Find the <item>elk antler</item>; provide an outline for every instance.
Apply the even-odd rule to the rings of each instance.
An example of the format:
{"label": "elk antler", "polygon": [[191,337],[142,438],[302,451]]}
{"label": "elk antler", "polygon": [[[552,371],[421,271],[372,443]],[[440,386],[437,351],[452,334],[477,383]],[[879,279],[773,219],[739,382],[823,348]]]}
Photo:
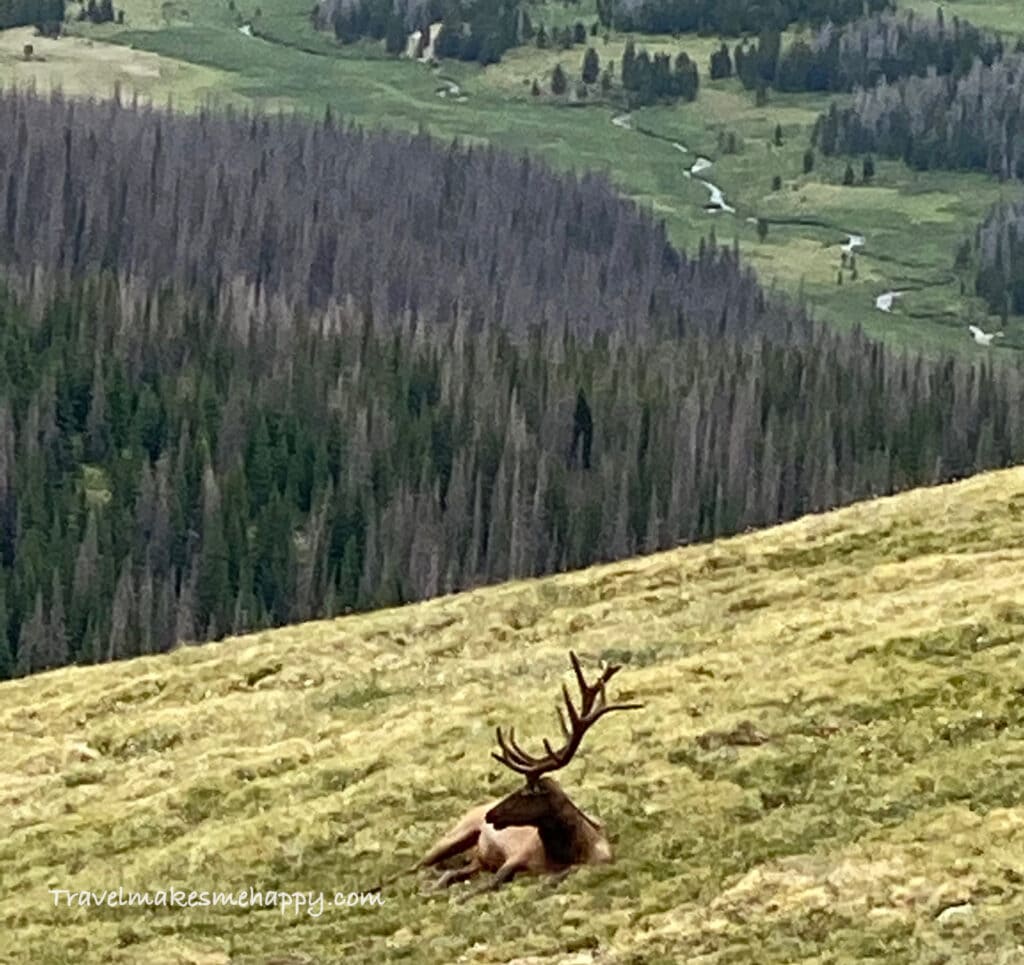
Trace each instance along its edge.
{"label": "elk antler", "polygon": [[566,744],[556,752],[547,739],[543,740],[546,756],[536,757],[523,750],[516,742],[513,728],[509,728],[507,740],[503,734],[501,728],[497,728],[497,740],[502,753],[491,753],[496,760],[525,777],[531,786],[541,775],[561,768],[567,765],[578,749],[585,733],[603,715],[614,711],[640,709],[642,704],[606,704],[605,684],[622,668],[618,666],[607,666],[598,681],[592,685],[586,682],[579,660],[574,652],[570,652],[570,658],[581,693],[581,704],[578,712],[564,683],[562,691],[570,723],[568,727],[560,708],[556,708]]}

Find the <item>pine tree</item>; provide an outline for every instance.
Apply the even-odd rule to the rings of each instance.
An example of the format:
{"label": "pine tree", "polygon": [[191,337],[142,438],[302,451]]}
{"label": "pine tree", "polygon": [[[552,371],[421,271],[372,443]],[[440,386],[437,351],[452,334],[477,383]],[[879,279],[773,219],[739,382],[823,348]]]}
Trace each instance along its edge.
{"label": "pine tree", "polygon": [[212,622],[225,631],[229,625],[227,607],[231,597],[228,551],[224,530],[224,515],[219,488],[211,466],[207,465],[203,482],[203,517],[196,612],[197,625],[200,632],[206,634]]}
{"label": "pine tree", "polygon": [[598,54],[592,47],[588,47],[584,55],[581,73],[581,78],[584,84],[593,84],[598,80],[600,68],[600,64]]}
{"label": "pine tree", "polygon": [[52,576],[50,599],[50,608],[48,624],[47,659],[47,665],[51,667],[62,667],[69,663],[70,658],[68,637],[63,598],[63,588],[60,567],[55,567]]}
{"label": "pine tree", "polygon": [[553,95],[560,96],[565,95],[568,85],[567,77],[560,63],[556,65],[552,73],[551,84],[551,91]]}
{"label": "pine tree", "polygon": [[639,86],[637,81],[636,72],[636,65],[637,57],[635,45],[632,39],[628,39],[626,43],[624,50],[621,68],[621,79],[623,88],[627,90],[634,90]]}
{"label": "pine tree", "polygon": [[396,15],[392,15],[388,21],[387,31],[385,37],[385,49],[387,53],[394,55],[402,54],[406,48],[406,33],[403,21]]}
{"label": "pine tree", "polygon": [[36,591],[34,607],[30,618],[22,623],[18,645],[15,672],[17,676],[26,676],[38,670],[46,668],[46,658],[45,654],[47,633],[47,628],[44,614],[42,589]]}
{"label": "pine tree", "polygon": [[15,673],[15,661],[9,638],[9,617],[6,600],[6,589],[0,573],[0,681],[13,677]]}

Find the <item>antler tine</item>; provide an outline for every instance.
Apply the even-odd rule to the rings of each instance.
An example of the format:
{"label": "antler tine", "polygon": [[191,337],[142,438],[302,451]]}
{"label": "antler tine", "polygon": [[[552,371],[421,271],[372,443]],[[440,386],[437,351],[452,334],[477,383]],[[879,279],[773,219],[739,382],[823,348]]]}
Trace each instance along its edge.
{"label": "antler tine", "polygon": [[575,652],[570,651],[570,659],[577,681],[581,693],[585,703],[589,688],[584,676],[580,662]]}
{"label": "antler tine", "polygon": [[568,689],[563,683],[562,692],[573,731],[579,725],[580,719],[580,715],[576,710],[569,695]]}
{"label": "antler tine", "polygon": [[588,716],[598,700],[604,700],[604,694],[605,686],[617,672],[621,669],[621,665],[612,665],[606,666],[598,680],[592,684],[588,684],[584,675],[580,661],[574,652],[570,652],[570,658],[581,694],[581,707],[580,716],[584,718]]}
{"label": "antler tine", "polygon": [[525,767],[531,766],[535,763],[529,756],[524,754],[515,742],[512,728],[510,728],[508,738],[503,735],[500,726],[497,730],[497,739],[502,752],[502,756],[508,760],[519,764]]}
{"label": "antler tine", "polygon": [[592,684],[587,682],[580,660],[574,652],[570,651],[570,659],[581,695],[581,706],[576,707],[564,682],[561,688],[569,723],[559,707],[555,706],[564,739],[564,745],[556,751],[548,739],[542,740],[546,756],[536,757],[526,751],[516,742],[514,728],[509,728],[507,739],[499,727],[496,734],[502,754],[491,753],[496,760],[523,776],[532,784],[543,774],[566,766],[576,753],[587,731],[601,717],[614,711],[640,709],[643,705],[636,703],[608,704],[605,687],[609,680],[622,668],[618,665],[606,666],[597,680]]}
{"label": "antler tine", "polygon": [[517,757],[523,762],[528,764],[535,765],[542,762],[543,758],[535,757],[523,749],[514,739],[510,730],[510,736],[509,741]]}
{"label": "antler tine", "polygon": [[524,776],[529,780],[533,769],[509,759],[492,751],[491,755],[495,760],[514,771]]}
{"label": "antler tine", "polygon": [[519,764],[524,767],[533,767],[543,762],[543,758],[536,758],[529,754],[519,746],[515,739],[514,728],[509,728],[508,737],[503,737],[500,726],[497,730],[498,741],[503,753],[504,757]]}
{"label": "antler tine", "polygon": [[571,737],[571,733],[565,722],[565,718],[560,707],[556,705],[556,711],[563,736],[567,739]]}
{"label": "antler tine", "polygon": [[499,726],[496,730],[496,737],[502,752],[500,755],[492,751],[492,757],[509,768],[525,776],[531,781],[535,779],[534,774],[549,761],[545,758],[535,758],[523,751],[515,742],[513,736],[514,729],[510,727],[507,739]]}

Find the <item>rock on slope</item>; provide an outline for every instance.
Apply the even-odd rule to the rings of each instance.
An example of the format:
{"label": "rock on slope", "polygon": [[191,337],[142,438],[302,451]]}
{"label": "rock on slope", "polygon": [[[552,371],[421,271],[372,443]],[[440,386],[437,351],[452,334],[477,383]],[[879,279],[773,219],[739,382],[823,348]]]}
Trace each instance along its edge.
{"label": "rock on slope", "polygon": [[[1024,578],[1024,469],[859,505],[759,533],[549,579],[512,584],[378,614],[310,624],[113,666],[64,670],[0,686],[0,961],[7,962],[561,962],[785,962],[850,959],[997,962],[1024,955]],[[618,858],[614,866],[577,872],[557,890],[531,879],[463,905],[454,894],[422,894],[414,877],[387,890],[385,906],[327,910],[320,917],[231,909],[55,908],[47,888],[358,890],[419,855],[465,807],[513,788],[517,781],[488,758],[495,724],[518,722],[524,740],[535,741],[554,725],[553,700],[571,646],[586,658],[625,662],[612,693],[644,700],[647,710],[601,722],[563,779],[581,805],[607,822]],[[746,728],[770,738],[757,746],[729,739]]]}

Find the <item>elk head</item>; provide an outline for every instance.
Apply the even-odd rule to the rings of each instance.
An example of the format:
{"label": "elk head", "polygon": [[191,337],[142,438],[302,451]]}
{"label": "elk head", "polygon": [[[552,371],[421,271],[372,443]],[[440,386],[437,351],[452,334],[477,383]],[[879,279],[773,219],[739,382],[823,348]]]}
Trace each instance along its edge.
{"label": "elk head", "polygon": [[526,786],[504,798],[486,813],[485,821],[497,830],[515,826],[533,826],[539,831],[547,853],[552,862],[566,865],[589,860],[586,853],[601,837],[599,824],[577,808],[553,778],[543,776],[565,767],[573,758],[589,728],[603,716],[614,711],[640,709],[641,704],[607,704],[605,686],[621,667],[608,666],[597,681],[591,684],[586,681],[578,657],[570,651],[570,658],[581,694],[579,710],[574,704],[564,683],[562,689],[568,721],[559,707],[558,712],[564,743],[556,751],[548,739],[543,740],[545,755],[535,756],[527,752],[516,742],[514,729],[510,728],[506,739],[499,726],[496,734],[501,753],[492,753],[493,758],[526,778]]}
{"label": "elk head", "polygon": [[576,654],[569,653],[581,694],[579,710],[573,703],[564,684],[562,689],[569,721],[558,711],[565,743],[557,750],[545,739],[543,756],[532,756],[517,743],[512,728],[506,738],[499,727],[496,735],[501,752],[491,756],[526,779],[526,786],[500,800],[472,808],[418,863],[380,883],[377,890],[406,873],[435,866],[470,852],[472,857],[460,867],[447,871],[438,882],[441,887],[468,880],[483,870],[497,872],[488,888],[497,888],[520,872],[564,874],[575,865],[603,863],[611,860],[611,851],[600,824],[580,810],[563,791],[555,779],[547,775],[569,764],[590,727],[609,712],[641,708],[639,704],[607,704],[605,686],[620,667],[608,666],[596,682],[588,685]]}

